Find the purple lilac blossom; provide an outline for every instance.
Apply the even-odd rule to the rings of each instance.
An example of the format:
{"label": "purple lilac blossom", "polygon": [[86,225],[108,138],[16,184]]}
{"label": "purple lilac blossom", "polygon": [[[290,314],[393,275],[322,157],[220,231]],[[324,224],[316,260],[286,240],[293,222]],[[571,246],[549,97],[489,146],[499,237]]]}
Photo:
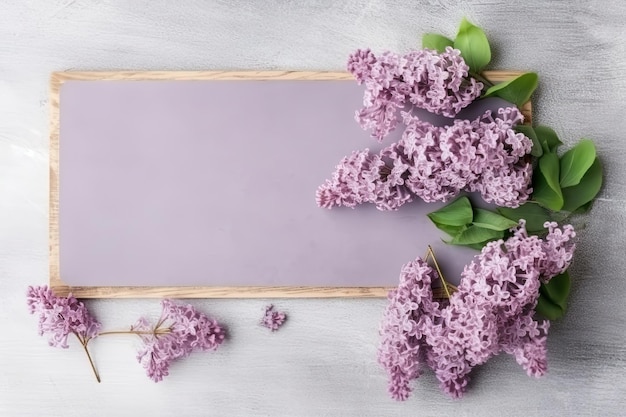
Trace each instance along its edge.
{"label": "purple lilac blossom", "polygon": [[531,195],[532,165],[526,156],[531,152],[532,141],[521,133],[516,133],[513,128],[524,120],[518,108],[510,107],[498,110],[498,116],[494,118],[489,110],[473,121],[455,120],[453,125],[445,127],[436,127],[406,113],[403,115],[407,128],[398,142],[383,149],[377,154],[370,153],[368,149],[356,152],[342,159],[331,179],[319,187],[316,193],[316,200],[319,207],[330,208],[338,206],[354,207],[363,203],[374,203],[379,210],[394,210],[411,201],[414,194],[426,202],[450,200],[462,191],[479,192],[485,201],[507,207],[516,207],[524,203]]}
{"label": "purple lilac blossom", "polygon": [[177,305],[167,299],[162,301],[162,314],[156,326],[152,326],[146,319],[140,318],[135,325],[131,327],[131,331],[144,333],[138,333],[145,344],[138,351],[137,359],[144,367],[148,376],[157,383],[169,374],[169,367],[174,360],[188,356],[191,352],[199,350],[203,351],[216,349],[225,340],[225,330],[213,319],[208,317],[190,305]]}
{"label": "purple lilac blossom", "polygon": [[274,306],[270,304],[264,308],[264,314],[261,320],[260,324],[265,327],[269,329],[273,332],[278,330],[285,322],[287,317],[286,313],[279,311],[275,310]]}
{"label": "purple lilac blossom", "polygon": [[545,222],[548,233],[545,239],[527,235],[525,221],[521,221],[511,238],[488,243],[464,270],[458,290],[450,298],[439,303],[434,301],[430,284],[439,277],[420,257],[402,267],[399,286],[388,294],[389,304],[386,308],[381,326],[382,341],[378,353],[378,359],[389,375],[389,391],[393,399],[405,400],[411,392],[410,381],[418,377],[425,366],[431,368],[440,382],[440,388],[451,397],[458,398],[466,391],[471,370],[501,352],[512,354],[529,376],[541,377],[547,370],[546,345],[549,321],[534,319],[540,284],[563,272],[569,267],[575,247],[573,240],[575,233],[572,226],[566,225],[561,228],[555,223]]}
{"label": "purple lilac blossom", "polygon": [[410,193],[402,184],[395,184],[391,181],[387,181],[391,171],[386,165],[380,155],[370,153],[367,148],[363,151],[354,151],[351,156],[344,157],[333,174],[332,180],[327,180],[325,184],[319,187],[316,193],[316,200],[319,207],[332,208],[339,205],[354,208],[357,204],[372,203],[382,210],[393,210],[412,200]]}
{"label": "purple lilac blossom", "polygon": [[29,286],[27,292],[27,303],[30,313],[39,315],[39,335],[47,333],[51,336],[48,341],[51,346],[59,346],[63,348],[68,348],[67,339],[70,334],[75,334],[84,346],[91,339],[98,335],[101,325],[90,313],[84,304],[70,294],[66,297],[58,297],[46,286]]}
{"label": "purple lilac blossom", "polygon": [[356,113],[355,118],[363,128],[372,130],[372,136],[380,141],[397,127],[398,120],[397,116],[398,110],[413,106],[448,117],[453,117],[463,108],[481,95],[483,84],[468,76],[469,68],[462,58],[459,50],[448,47],[441,53],[427,49],[410,52],[404,55],[386,52],[376,57],[369,49],[358,50],[349,57],[347,68],[353,75],[359,84],[365,84],[364,107]]}

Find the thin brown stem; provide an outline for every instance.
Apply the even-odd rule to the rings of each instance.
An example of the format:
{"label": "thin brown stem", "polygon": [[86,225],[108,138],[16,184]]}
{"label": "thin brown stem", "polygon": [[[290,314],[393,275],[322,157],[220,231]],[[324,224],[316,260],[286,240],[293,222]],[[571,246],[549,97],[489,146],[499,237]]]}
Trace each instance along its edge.
{"label": "thin brown stem", "polygon": [[156,326],[155,325],[155,330],[160,329],[161,325],[165,322],[166,318],[162,316],[161,317],[158,322]]}
{"label": "thin brown stem", "polygon": [[87,356],[93,372],[95,376],[98,383],[102,382],[101,381],[99,374],[96,368],[89,351],[87,345],[89,341],[89,339],[85,338],[86,339],[81,339],[81,338],[78,334],[74,333],[80,342]]}
{"label": "thin brown stem", "polygon": [[144,331],[135,330],[119,331],[112,331],[102,332],[97,335],[99,336],[108,335],[125,334],[148,335],[152,335],[167,334],[172,332],[168,327],[163,329],[159,329]]}
{"label": "thin brown stem", "polygon": [[453,284],[448,284],[443,275],[435,256],[434,251],[430,245],[428,245],[426,256],[424,258],[424,262],[428,262],[428,260],[432,258],[434,265],[439,276],[439,278],[442,284],[442,288],[445,294],[443,294],[441,298],[450,298],[451,294],[450,289],[454,292],[458,290]]}

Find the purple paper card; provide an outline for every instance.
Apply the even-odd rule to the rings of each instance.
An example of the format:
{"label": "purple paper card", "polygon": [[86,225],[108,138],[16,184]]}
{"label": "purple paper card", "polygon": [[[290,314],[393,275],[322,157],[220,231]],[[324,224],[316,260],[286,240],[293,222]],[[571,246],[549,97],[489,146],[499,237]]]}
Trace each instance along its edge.
{"label": "purple paper card", "polygon": [[[71,81],[62,84],[60,95],[59,230],[60,273],[64,282],[73,286],[299,286],[347,287],[396,286],[402,264],[424,254],[431,243],[448,281],[458,282],[461,270],[477,251],[442,244],[442,235],[425,215],[443,205],[416,201],[395,212],[381,212],[367,205],[352,209],[321,210],[315,203],[315,189],[329,177],[342,157],[354,150],[368,147],[373,150],[381,148],[354,120],[354,112],[362,105],[362,88],[350,81]],[[398,131],[383,144],[397,140]]]}

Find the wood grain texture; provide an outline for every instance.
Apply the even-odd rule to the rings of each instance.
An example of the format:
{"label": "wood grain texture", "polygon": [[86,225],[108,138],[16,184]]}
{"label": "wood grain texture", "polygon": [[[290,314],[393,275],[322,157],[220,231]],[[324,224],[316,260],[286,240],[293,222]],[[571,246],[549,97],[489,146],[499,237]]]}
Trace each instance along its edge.
{"label": "wood grain texture", "polygon": [[[243,299],[256,298],[314,298],[363,297],[367,298],[376,297],[386,297],[391,288],[387,287],[313,287],[305,286],[273,287],[257,286],[235,287],[208,287],[204,286],[166,287],[99,287],[67,286],[62,281],[58,280],[50,283],[56,295],[65,296],[71,293],[78,298],[175,298],[179,299],[190,298],[239,298]],[[433,297],[437,299],[447,298],[442,288],[433,288]],[[456,291],[455,286],[448,284],[450,292]]]}
{"label": "wood grain texture", "polygon": [[[63,281],[60,271],[59,244],[59,151],[61,103],[60,98],[60,90],[63,83],[70,80],[79,81],[232,81],[261,80],[284,81],[353,81],[353,76],[346,72],[318,71],[96,71],[84,72],[53,72],[50,78],[50,188],[49,223],[50,270],[49,281],[50,287],[58,294],[64,296],[70,294],[82,298],[258,298],[266,297],[289,298],[366,297],[386,297],[391,288],[379,287],[308,287],[304,286],[288,287],[209,287],[205,286],[165,287],[160,286],[150,287],[110,286],[101,287],[69,286]],[[483,75],[493,83],[505,82],[523,73],[518,71],[486,71]],[[521,108],[527,124],[533,119],[530,100]],[[439,289],[434,289],[434,298],[443,298],[444,292]],[[448,286],[455,290],[454,286]]]}
{"label": "wood grain texture", "polygon": [[333,80],[341,81],[353,79],[352,75],[346,72],[328,71],[88,71],[73,71],[69,72],[54,72],[51,77],[52,84],[69,80],[92,81],[98,80],[119,81],[196,81],[200,80],[233,81],[260,80],[300,81]]}
{"label": "wood grain texture", "polygon": [[[405,417],[414,415],[440,417],[624,416],[626,407],[626,290],[624,244],[626,240],[626,120],[623,105],[626,100],[626,3],[620,0],[585,1],[419,0],[410,2],[398,0],[290,2],[275,0],[260,3],[247,0],[172,3],[164,0],[145,2],[111,1],[29,0],[3,2],[0,17],[0,202],[0,327],[0,416],[122,417],[143,414],[152,416]],[[416,383],[410,400],[400,403],[388,399],[385,375],[376,363],[379,324],[386,302],[383,298],[269,299],[204,299],[188,301],[228,327],[229,340],[215,352],[194,354],[172,365],[169,376],[157,385],[148,379],[135,357],[139,339],[109,336],[94,340],[90,346],[103,381],[96,384],[80,346],[70,339],[70,349],[53,349],[37,333],[37,318],[27,314],[24,297],[26,286],[48,283],[49,129],[49,76],[52,71],[181,70],[343,70],[347,55],[359,47],[404,52],[416,47],[421,33],[434,32],[453,37],[463,16],[484,28],[493,45],[493,68],[510,68],[538,72],[541,84],[533,100],[534,122],[553,127],[568,147],[583,136],[594,140],[606,171],[605,184],[590,216],[575,220],[579,233],[568,311],[564,319],[551,324],[548,342],[549,374],[540,379],[529,378],[509,355],[498,356],[474,371],[468,394],[460,401],[449,400],[439,392],[436,379],[427,370]],[[161,311],[156,299],[94,299],[85,301],[106,330],[123,330],[143,316],[156,321]],[[290,314],[285,326],[274,334],[257,325],[267,302]]]}

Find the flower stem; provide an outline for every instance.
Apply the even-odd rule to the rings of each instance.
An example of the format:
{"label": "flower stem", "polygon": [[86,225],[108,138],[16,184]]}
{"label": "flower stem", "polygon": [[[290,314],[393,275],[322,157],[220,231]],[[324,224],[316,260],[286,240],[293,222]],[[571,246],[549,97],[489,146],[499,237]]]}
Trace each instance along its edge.
{"label": "flower stem", "polygon": [[99,374],[96,368],[89,351],[87,346],[89,339],[85,339],[85,340],[81,339],[78,334],[74,333],[82,345],[87,356],[93,372],[95,376],[98,383],[102,382],[101,381]]}
{"label": "flower stem", "polygon": [[99,336],[107,335],[126,334],[146,335],[150,335],[167,334],[171,332],[172,331],[168,328],[164,328],[166,329],[159,329],[144,331],[135,330],[119,331],[112,331],[102,332],[97,335]]}

